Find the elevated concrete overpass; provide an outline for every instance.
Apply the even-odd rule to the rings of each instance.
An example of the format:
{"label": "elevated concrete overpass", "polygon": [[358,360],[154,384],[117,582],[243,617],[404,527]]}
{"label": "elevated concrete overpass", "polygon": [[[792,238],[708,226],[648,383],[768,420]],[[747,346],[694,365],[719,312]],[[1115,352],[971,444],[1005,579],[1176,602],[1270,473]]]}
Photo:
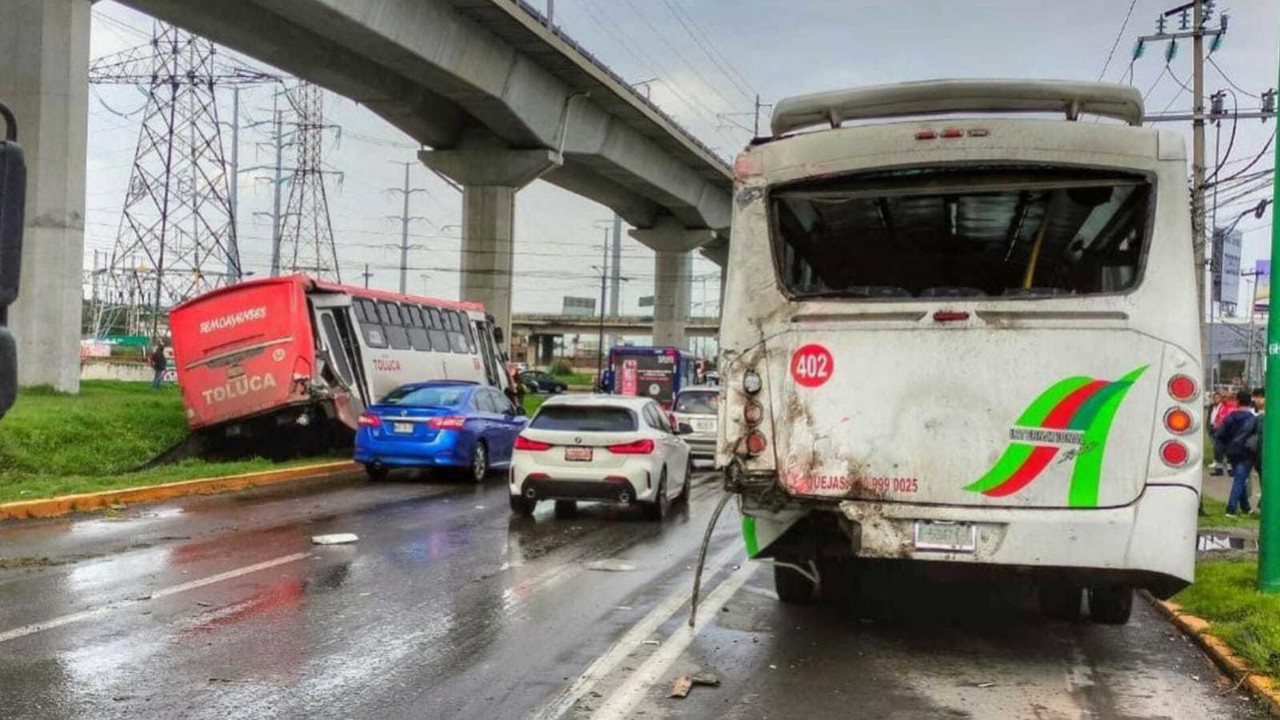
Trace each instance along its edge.
{"label": "elevated concrete overpass", "polygon": [[[554,314],[518,314],[513,316],[512,327],[513,338],[522,337],[527,347],[526,356],[528,361],[540,365],[550,364],[555,355],[555,338],[577,335],[589,338],[593,344],[601,330],[601,317],[573,316]],[[603,332],[607,338],[646,336],[653,336],[654,318],[650,316],[606,316],[603,320]],[[685,324],[686,335],[692,337],[715,337],[719,333],[719,317],[688,317]],[[654,338],[653,345],[665,345],[670,344]],[[519,356],[517,350],[513,347],[513,356]]]}
{"label": "elevated concrete overpass", "polygon": [[[607,205],[637,229],[632,236],[656,251],[657,298],[667,298],[655,308],[654,332],[664,343],[679,344],[687,314],[689,251],[728,233],[732,171],[719,157],[521,0],[121,0],[124,4],[185,28],[362,103],[421,143],[420,160],[463,186],[462,297],[484,302],[506,327],[510,325],[515,192],[539,178]],[[13,0],[0,38],[0,95],[11,101],[22,125],[50,129],[35,138],[27,216],[29,229],[53,226],[54,235],[32,233],[24,266],[25,285],[56,286],[61,302],[43,309],[26,293],[12,313],[21,346],[24,382],[67,387],[50,356],[36,357],[35,346],[54,336],[70,362],[79,330],[79,276],[83,249],[84,133],[87,106],[88,0]]]}

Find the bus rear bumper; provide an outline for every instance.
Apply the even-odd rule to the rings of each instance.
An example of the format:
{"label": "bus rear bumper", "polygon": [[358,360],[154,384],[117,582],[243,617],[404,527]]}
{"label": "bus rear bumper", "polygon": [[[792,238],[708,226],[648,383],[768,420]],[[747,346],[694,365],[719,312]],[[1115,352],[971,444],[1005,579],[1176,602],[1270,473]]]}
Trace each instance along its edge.
{"label": "bus rear bumper", "polygon": [[[834,539],[845,548],[834,548],[819,539],[813,549],[822,554],[852,555],[867,560],[919,561],[1004,570],[1044,577],[1055,577],[1085,584],[1125,584],[1147,588],[1163,598],[1194,581],[1199,494],[1187,485],[1148,485],[1136,502],[1120,507],[1094,509],[1023,509],[962,506],[933,506],[850,500],[812,512],[789,509],[778,512],[746,505],[744,529],[749,553],[755,558],[788,554],[799,544],[808,545],[816,534],[832,539],[832,534],[806,532],[805,528],[840,527]],[[918,528],[928,525],[956,527],[965,549],[942,549],[917,539]]]}

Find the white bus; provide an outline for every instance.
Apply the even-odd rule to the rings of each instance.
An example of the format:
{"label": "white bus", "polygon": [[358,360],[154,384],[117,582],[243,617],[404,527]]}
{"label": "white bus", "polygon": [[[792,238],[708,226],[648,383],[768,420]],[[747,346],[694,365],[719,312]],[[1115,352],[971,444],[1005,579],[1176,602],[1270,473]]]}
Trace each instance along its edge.
{"label": "white bus", "polygon": [[1142,128],[1142,98],[1131,87],[1090,83],[986,80],[921,82],[809,95],[778,103],[770,137],[755,141],[736,161],[733,223],[721,334],[723,386],[717,457],[729,489],[740,494],[748,554],[775,560],[775,584],[782,601],[805,601],[875,563],[894,561],[936,574],[1022,575],[1036,579],[1046,615],[1076,616],[1086,600],[1094,621],[1126,623],[1135,587],[1166,597],[1193,581],[1200,476],[1200,340],[1183,139],[1175,132]]}

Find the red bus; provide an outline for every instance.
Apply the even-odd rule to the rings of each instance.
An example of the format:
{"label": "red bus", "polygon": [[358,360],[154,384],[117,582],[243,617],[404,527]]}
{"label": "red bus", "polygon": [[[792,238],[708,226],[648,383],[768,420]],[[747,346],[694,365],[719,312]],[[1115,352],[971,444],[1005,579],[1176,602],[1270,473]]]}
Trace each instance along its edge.
{"label": "red bus", "polygon": [[336,435],[355,430],[362,409],[402,383],[438,379],[470,380],[508,390],[510,383],[501,349],[501,331],[480,304],[427,298],[345,286],[297,275],[249,281],[219,289],[181,304],[171,311],[170,324],[177,372],[189,426],[212,440],[239,438],[296,443],[301,435],[325,445],[341,441]]}

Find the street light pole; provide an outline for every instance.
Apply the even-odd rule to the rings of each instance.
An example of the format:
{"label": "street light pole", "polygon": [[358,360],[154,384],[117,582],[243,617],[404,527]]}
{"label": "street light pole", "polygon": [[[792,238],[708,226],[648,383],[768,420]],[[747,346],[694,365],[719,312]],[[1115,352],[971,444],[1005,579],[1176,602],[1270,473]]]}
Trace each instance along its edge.
{"label": "street light pole", "polygon": [[[1280,429],[1275,422],[1263,422],[1263,457],[1271,459],[1263,464],[1261,483],[1262,496],[1267,499],[1261,507],[1258,571],[1258,588],[1265,594],[1280,594],[1280,464]],[[1280,313],[1269,311],[1266,353],[1266,389],[1272,397],[1280,396],[1280,348]],[[1272,222],[1271,259],[1280,258],[1280,224]],[[1280,165],[1276,165],[1273,174],[1273,199],[1280,188]],[[1280,145],[1274,151],[1276,161],[1280,161]]]}
{"label": "street light pole", "polygon": [[601,278],[600,291],[600,307],[598,333],[598,356],[596,382],[598,388],[601,383],[602,379],[604,352],[603,348],[605,313],[605,304],[608,275],[609,229],[605,228],[604,241],[602,251],[602,264],[599,269]]}

